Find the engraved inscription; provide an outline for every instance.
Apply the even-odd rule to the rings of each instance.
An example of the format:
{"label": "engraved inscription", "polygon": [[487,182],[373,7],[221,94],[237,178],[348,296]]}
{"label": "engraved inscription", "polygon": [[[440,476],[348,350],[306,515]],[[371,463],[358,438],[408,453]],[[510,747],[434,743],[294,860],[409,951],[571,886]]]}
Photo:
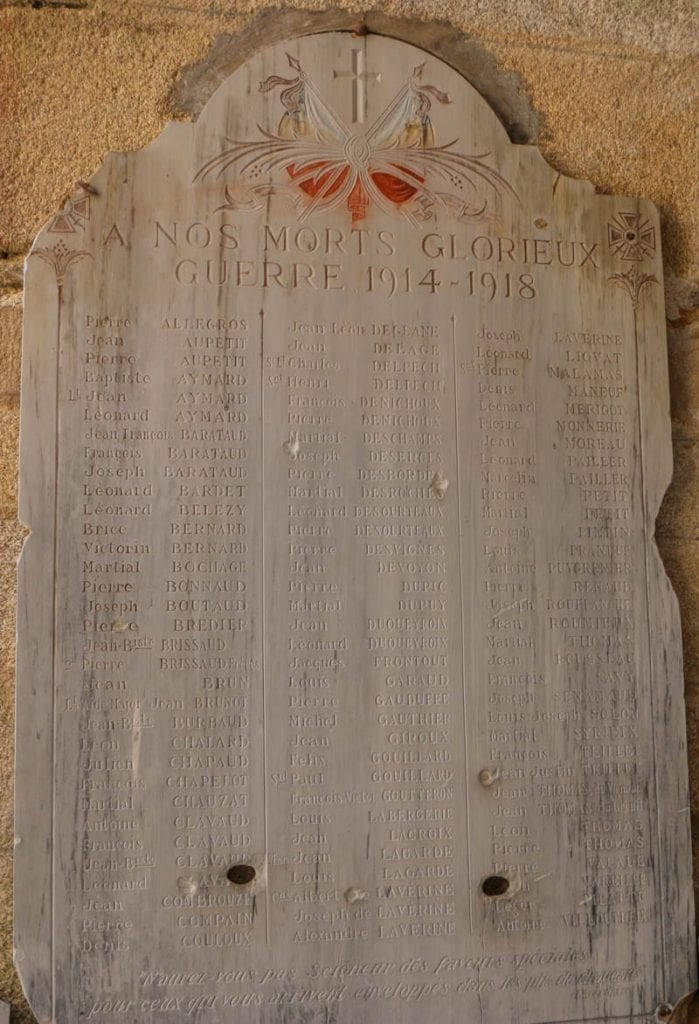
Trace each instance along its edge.
{"label": "engraved inscription", "polygon": [[[676,618],[651,538],[668,464],[658,437],[665,431],[657,217],[651,206],[604,196],[554,173],[531,147],[514,147],[471,86],[440,61],[394,40],[331,33],[305,37],[258,53],[222,86],[196,126],[175,125],[142,153],[116,155],[45,228],[29,260],[23,424],[23,514],[31,531],[21,561],[17,941],[26,988],[39,1019],[224,1023],[230,1020],[426,1021],[637,1020],[691,985],[692,964],[671,951],[689,948],[688,878]],[[79,233],[80,249],[54,240],[55,233]]]}

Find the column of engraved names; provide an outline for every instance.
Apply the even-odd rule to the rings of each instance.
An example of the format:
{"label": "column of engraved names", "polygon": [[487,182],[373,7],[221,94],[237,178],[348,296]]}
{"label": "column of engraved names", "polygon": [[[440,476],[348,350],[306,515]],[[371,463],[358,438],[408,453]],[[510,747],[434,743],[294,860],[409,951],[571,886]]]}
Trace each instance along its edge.
{"label": "column of engraved names", "polygon": [[342,845],[341,816],[331,798],[345,782],[338,748],[341,717],[345,715],[350,646],[346,628],[348,590],[342,571],[348,508],[340,468],[345,452],[344,419],[348,403],[343,381],[343,353],[326,322],[293,319],[266,333],[271,339],[265,347],[265,468],[266,664],[269,695],[268,720],[280,723],[269,746],[270,814],[269,860],[272,934],[277,937],[283,920],[292,943],[330,943],[360,937],[344,907],[338,871]]}
{"label": "column of engraved names", "polygon": [[545,871],[546,841],[535,807],[530,799],[531,778],[548,771],[552,756],[545,727],[538,722],[536,710],[544,683],[535,629],[537,497],[540,482],[535,436],[537,401],[530,389],[532,348],[519,329],[494,327],[483,322],[475,324],[474,339],[461,347],[459,397],[461,408],[474,410],[466,422],[477,429],[478,442],[471,455],[469,479],[465,486],[476,525],[471,548],[477,571],[474,598],[480,608],[479,629],[471,631],[471,640],[478,652],[478,674],[482,687],[477,735],[485,738],[479,745],[482,779],[496,781],[483,798],[489,815],[480,873],[515,879],[512,898],[486,903],[490,924],[496,933],[526,933],[545,928],[532,880]]}
{"label": "column of engraved names", "polygon": [[558,391],[555,426],[563,463],[559,468],[579,511],[549,566],[550,594],[547,600],[547,624],[554,639],[559,675],[554,713],[575,753],[575,777],[540,783],[537,793],[553,817],[573,814],[576,800],[585,800],[580,839],[586,870],[580,885],[585,895],[593,884],[599,896],[594,907],[574,902],[561,916],[572,932],[586,935],[592,916],[604,927],[634,928],[650,919],[648,900],[650,841],[645,784],[647,750],[639,720],[639,687],[646,679],[643,661],[645,650],[636,626],[634,594],[644,585],[632,553],[640,547],[640,497],[635,489],[641,476],[635,473],[636,403],[626,384],[635,378],[634,348],[628,335],[600,330],[557,330],[552,337],[547,373]]}
{"label": "column of engraved names", "polygon": [[69,522],[75,532],[80,576],[80,651],[75,682],[78,688],[64,698],[61,712],[75,719],[79,746],[78,803],[82,824],[81,893],[77,894],[81,932],[78,945],[84,957],[122,955],[130,949],[140,901],[151,886],[155,856],[143,825],[149,791],[133,760],[132,738],[151,725],[147,693],[140,684],[153,642],[147,626],[147,595],[145,586],[153,561],[151,530],[155,484],[150,458],[157,429],[151,409],[151,377],[139,354],[139,327],[129,318],[87,312],[82,320],[71,384],[64,395],[66,419],[76,417],[76,433],[80,439],[79,460],[68,450],[60,454],[68,473],[74,474],[75,494]]}
{"label": "column of engraved names", "polygon": [[368,324],[361,349],[370,372],[356,413],[363,442],[363,461],[357,468],[361,499],[354,504],[354,528],[369,579],[376,582],[366,590],[365,627],[370,689],[367,702],[372,718],[368,725],[371,742],[362,771],[367,775],[375,803],[367,811],[376,861],[376,936],[385,939],[438,939],[456,934],[457,877],[464,871],[458,839],[461,807],[452,782],[462,750],[461,704],[458,685],[461,650],[458,592],[450,552],[456,543],[455,488],[449,491],[453,465],[453,414],[449,334],[439,325],[419,322]]}
{"label": "column of engraved names", "polygon": [[260,386],[256,363],[249,358],[250,339],[247,319],[216,316],[167,317],[162,323],[162,340],[172,370],[170,438],[161,469],[170,513],[167,525],[166,573],[161,583],[162,634],[159,638],[158,665],[160,680],[168,680],[168,696],[163,699],[171,727],[165,731],[164,767],[165,821],[173,843],[169,877],[177,879],[177,890],[167,889],[162,898],[165,921],[184,950],[248,945],[255,922],[251,893],[229,882],[227,874],[232,866],[246,861],[259,839],[251,819],[251,806],[256,792],[251,774],[251,724],[258,712],[255,697],[260,661],[251,621],[255,574],[252,501],[255,487],[254,450],[256,423],[252,407]]}

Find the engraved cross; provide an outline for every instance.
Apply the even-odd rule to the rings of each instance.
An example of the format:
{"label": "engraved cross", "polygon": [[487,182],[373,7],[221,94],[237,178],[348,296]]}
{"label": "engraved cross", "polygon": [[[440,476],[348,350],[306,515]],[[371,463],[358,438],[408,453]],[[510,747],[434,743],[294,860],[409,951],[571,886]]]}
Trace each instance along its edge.
{"label": "engraved cross", "polygon": [[371,73],[367,71],[365,65],[366,56],[364,49],[352,49],[352,71],[333,71],[334,78],[351,78],[353,85],[353,106],[352,117],[353,123],[364,123],[366,114],[366,80],[371,79],[381,82],[381,75],[377,73]]}

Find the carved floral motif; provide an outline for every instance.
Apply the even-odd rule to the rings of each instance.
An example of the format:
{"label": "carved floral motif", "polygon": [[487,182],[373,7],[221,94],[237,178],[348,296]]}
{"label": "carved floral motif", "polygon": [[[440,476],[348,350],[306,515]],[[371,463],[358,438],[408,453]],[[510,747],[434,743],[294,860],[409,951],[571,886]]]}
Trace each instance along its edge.
{"label": "carved floral motif", "polygon": [[504,193],[516,194],[502,175],[484,161],[489,154],[466,155],[454,150],[458,138],[438,147],[430,115],[433,100],[445,105],[451,102],[448,95],[434,86],[422,83],[423,64],[416,66],[406,84],[366,132],[349,129],[324,98],[298,60],[287,54],[287,59],[296,76],[288,79],[274,74],[259,84],[263,95],[280,87],[280,101],[284,111],[275,134],[257,125],[261,140],[227,140],[232,145],[198,169],[194,182],[213,176],[219,179],[233,166],[239,177],[224,187],[225,202],[218,210],[252,211],[261,209],[269,195],[285,195],[296,208],[301,220],[316,212],[346,206],[353,223],[363,220],[372,203],[391,215],[405,216],[412,224],[432,217],[436,208],[448,211],[459,220],[478,221],[490,216],[493,206]]}
{"label": "carved floral motif", "polygon": [[646,286],[651,283],[659,284],[658,280],[656,276],[652,274],[641,274],[635,264],[628,271],[616,273],[610,276],[609,280],[625,289],[630,296],[634,310],[637,308],[641,291]]}
{"label": "carved floral motif", "polygon": [[70,265],[91,254],[85,250],[69,250],[61,239],[55,246],[35,249],[31,254],[39,257],[54,268],[58,285],[62,285],[67,271]]}

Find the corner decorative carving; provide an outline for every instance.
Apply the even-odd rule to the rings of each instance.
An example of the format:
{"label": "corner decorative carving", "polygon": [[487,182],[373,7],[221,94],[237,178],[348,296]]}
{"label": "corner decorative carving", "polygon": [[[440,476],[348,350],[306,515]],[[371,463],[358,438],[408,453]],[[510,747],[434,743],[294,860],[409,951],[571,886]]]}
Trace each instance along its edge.
{"label": "corner decorative carving", "polygon": [[652,274],[641,274],[636,266],[632,266],[628,271],[616,273],[610,276],[609,280],[625,289],[630,297],[634,310],[637,309],[641,291],[647,285],[652,283],[659,284],[658,280],[656,276]]}
{"label": "corner decorative carving", "polygon": [[620,211],[608,224],[608,243],[613,252],[625,261],[639,262],[656,251],[655,228],[646,220],[642,220],[641,215],[637,213]]}
{"label": "corner decorative carving", "polygon": [[655,228],[638,213],[631,211],[620,211],[607,224],[607,239],[610,250],[623,261],[631,262],[631,267],[625,271],[612,274],[608,280],[625,289],[631,300],[634,312],[636,312],[642,290],[651,283],[659,284],[657,277],[653,274],[641,273],[638,264],[656,252],[656,237]]}
{"label": "corner decorative carving", "polygon": [[71,265],[85,257],[91,257],[90,253],[85,250],[70,250],[61,239],[55,246],[36,249],[29,255],[36,255],[53,267],[59,287],[63,284],[66,272]]}
{"label": "corner decorative carving", "polygon": [[90,195],[88,189],[83,184],[79,183],[80,192],[76,195],[67,199],[61,211],[55,215],[48,228],[48,232],[61,234],[74,233],[79,230],[84,230],[86,224],[90,219]]}

